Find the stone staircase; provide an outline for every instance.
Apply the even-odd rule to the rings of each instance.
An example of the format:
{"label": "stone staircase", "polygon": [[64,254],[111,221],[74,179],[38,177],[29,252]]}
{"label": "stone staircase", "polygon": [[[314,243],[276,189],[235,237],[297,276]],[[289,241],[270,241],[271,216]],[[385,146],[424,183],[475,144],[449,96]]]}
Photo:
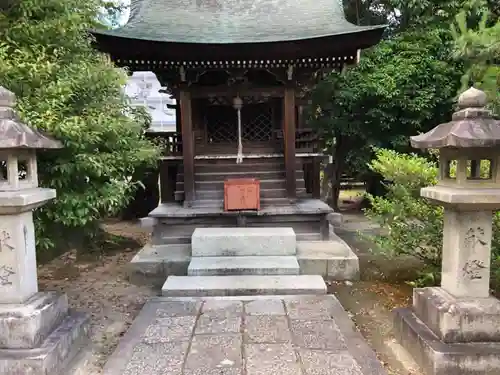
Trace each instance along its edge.
{"label": "stone staircase", "polygon": [[300,269],[297,257],[297,249],[296,236],[292,228],[283,227],[279,228],[258,228],[237,227],[233,228],[197,228],[192,235],[192,256],[188,269],[188,276],[169,276],[162,288],[162,295],[171,297],[232,296],[255,295],[326,294],[326,286],[321,275],[299,275]]}
{"label": "stone staircase", "polygon": [[300,267],[296,256],[210,256],[206,257],[196,257],[192,259],[188,267],[188,276],[217,276],[222,274],[227,276],[240,275],[298,275],[300,272]]}
{"label": "stone staircase", "polygon": [[[236,164],[234,159],[217,159],[197,160],[195,164],[195,180],[196,200],[193,207],[210,207],[222,205],[224,194],[224,180],[228,178],[255,178],[260,180],[260,196],[262,205],[270,204],[277,205],[289,203],[286,192],[285,166],[282,158],[263,158],[258,160],[247,158],[240,164]],[[296,176],[297,198],[303,198],[307,197],[304,178],[304,173],[299,162],[297,164]],[[184,176],[182,172],[177,175],[175,201],[184,201]]]}

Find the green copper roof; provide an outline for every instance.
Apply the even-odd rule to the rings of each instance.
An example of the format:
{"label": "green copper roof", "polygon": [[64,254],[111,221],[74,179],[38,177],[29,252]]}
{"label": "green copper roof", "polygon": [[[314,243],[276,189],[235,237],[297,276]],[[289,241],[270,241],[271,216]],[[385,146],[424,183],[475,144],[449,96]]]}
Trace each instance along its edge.
{"label": "green copper roof", "polygon": [[131,16],[127,24],[118,29],[104,31],[100,30],[96,33],[128,38],[164,42],[216,44],[274,42],[300,40],[342,34],[356,33],[385,26],[376,26],[360,27],[346,21],[341,0],[131,0]]}

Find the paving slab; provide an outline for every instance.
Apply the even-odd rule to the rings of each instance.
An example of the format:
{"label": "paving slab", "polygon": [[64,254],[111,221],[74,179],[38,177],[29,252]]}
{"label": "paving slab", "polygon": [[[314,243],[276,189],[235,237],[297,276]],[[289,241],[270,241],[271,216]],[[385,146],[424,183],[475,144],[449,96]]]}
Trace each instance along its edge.
{"label": "paving slab", "polygon": [[147,303],[108,361],[103,371],[104,375],[172,374],[177,375],[373,375],[387,375],[387,374],[334,295],[304,295],[298,296],[198,297],[155,297]]}

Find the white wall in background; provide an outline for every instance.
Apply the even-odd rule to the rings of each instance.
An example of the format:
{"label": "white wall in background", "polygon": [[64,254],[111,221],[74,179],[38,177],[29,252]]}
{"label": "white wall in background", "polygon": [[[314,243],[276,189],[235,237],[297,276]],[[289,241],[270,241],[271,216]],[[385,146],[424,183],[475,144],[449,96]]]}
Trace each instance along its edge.
{"label": "white wall in background", "polygon": [[151,130],[176,131],[176,120],[175,109],[171,109],[167,108],[167,104],[176,104],[175,99],[171,99],[170,95],[158,92],[163,88],[154,73],[150,71],[137,71],[133,73],[125,87],[125,94],[130,98],[132,106],[145,106],[152,118]]}

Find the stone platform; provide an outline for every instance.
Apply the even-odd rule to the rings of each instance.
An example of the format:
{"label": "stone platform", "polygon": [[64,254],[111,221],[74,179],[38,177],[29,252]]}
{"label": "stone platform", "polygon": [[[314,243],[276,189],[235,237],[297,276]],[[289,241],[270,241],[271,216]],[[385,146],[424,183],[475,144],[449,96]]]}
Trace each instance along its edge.
{"label": "stone platform", "polygon": [[387,375],[374,354],[356,330],[347,314],[334,296],[276,296],[181,298],[156,298],[147,303],[104,368],[104,375],[137,375],[141,374],[156,375],[164,374],[175,375],[317,375]]}
{"label": "stone platform", "polygon": [[[359,278],[359,261],[357,256],[345,242],[332,232],[329,241],[311,241],[297,242],[297,248],[296,255],[299,266],[299,274],[306,275],[319,275],[339,281],[346,280],[355,280]],[[139,283],[152,283],[157,287],[161,287],[164,283],[166,278],[171,275],[182,276],[189,274],[188,268],[192,258],[192,244],[177,244],[173,245],[152,246],[148,244],[136,254],[128,266],[128,274],[132,282]]]}

